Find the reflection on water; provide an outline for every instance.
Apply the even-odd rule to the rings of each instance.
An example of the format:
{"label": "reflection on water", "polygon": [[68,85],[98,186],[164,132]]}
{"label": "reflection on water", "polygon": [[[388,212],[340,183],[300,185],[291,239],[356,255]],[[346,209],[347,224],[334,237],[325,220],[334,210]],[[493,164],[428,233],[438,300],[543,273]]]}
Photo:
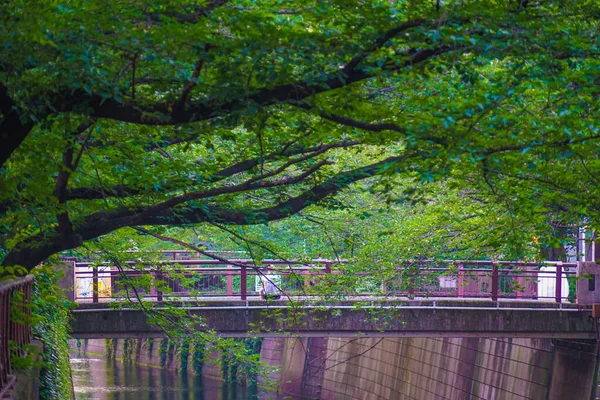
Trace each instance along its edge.
{"label": "reflection on water", "polygon": [[247,388],[237,385],[230,385],[217,381],[188,374],[181,374],[166,370],[133,364],[125,364],[120,361],[89,357],[91,358],[71,358],[71,363],[76,399],[115,400],[214,400],[245,400],[253,397]]}

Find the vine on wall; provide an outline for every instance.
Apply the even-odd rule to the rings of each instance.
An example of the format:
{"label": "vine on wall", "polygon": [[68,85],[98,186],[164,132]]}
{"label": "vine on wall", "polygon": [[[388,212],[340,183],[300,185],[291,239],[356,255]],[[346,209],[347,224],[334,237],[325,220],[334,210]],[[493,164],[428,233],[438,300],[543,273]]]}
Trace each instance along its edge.
{"label": "vine on wall", "polygon": [[115,359],[116,357],[116,351],[118,344],[118,339],[112,338],[114,339],[105,339],[106,354],[106,358],[110,360],[111,359]]}
{"label": "vine on wall", "polygon": [[205,343],[200,341],[194,341],[192,360],[194,373],[197,375],[202,375],[203,368],[203,364],[205,353]]}
{"label": "vine on wall", "polygon": [[187,338],[182,339],[180,354],[180,365],[181,371],[186,372],[188,367],[190,348],[190,340],[191,339]]}
{"label": "vine on wall", "polygon": [[169,342],[168,338],[163,338],[160,343],[159,347],[160,365],[161,367],[165,367],[167,359],[167,357]]}
{"label": "vine on wall", "polygon": [[70,399],[72,395],[71,369],[69,358],[70,347],[69,340],[69,311],[71,304],[64,295],[63,290],[58,287],[58,281],[62,275],[62,271],[54,269],[49,263],[34,270],[35,279],[32,291],[33,336],[44,343],[43,360],[43,366],[40,373],[40,400],[55,400]]}
{"label": "vine on wall", "polygon": [[153,349],[155,341],[154,339],[150,338],[147,343],[148,343],[148,357],[151,359],[153,355]]}
{"label": "vine on wall", "polygon": [[123,344],[123,354],[122,358],[125,363],[131,363],[132,359],[133,359],[132,355],[134,347],[134,343],[135,339],[129,338],[125,338]]}

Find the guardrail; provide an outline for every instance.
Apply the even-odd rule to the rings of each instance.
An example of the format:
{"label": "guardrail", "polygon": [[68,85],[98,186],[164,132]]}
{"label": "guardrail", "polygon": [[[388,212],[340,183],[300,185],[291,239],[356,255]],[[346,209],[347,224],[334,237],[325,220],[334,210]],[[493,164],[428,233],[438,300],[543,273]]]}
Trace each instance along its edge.
{"label": "guardrail", "polygon": [[16,381],[16,377],[12,375],[11,360],[11,349],[16,352],[16,356],[24,356],[24,346],[31,343],[32,336],[31,327],[28,322],[30,314],[31,291],[33,280],[33,275],[28,275],[17,280],[10,280],[0,281],[0,398],[4,398],[13,387]]}
{"label": "guardrail", "polygon": [[[247,259],[231,259],[226,263],[218,260],[204,259],[192,259],[193,254],[189,252],[169,252],[151,265],[133,261],[126,262],[122,271],[107,263],[97,262],[75,262],[76,300],[90,299],[94,303],[112,298],[138,284],[138,294],[160,301],[170,298],[179,298],[191,296],[206,297],[215,296],[236,298],[246,300],[249,295],[257,295],[257,276],[262,274],[265,266],[276,266],[281,288],[288,295],[302,294],[307,287],[325,275],[344,273],[336,267],[346,262],[319,259],[304,263],[296,261],[264,260],[258,265]],[[398,266],[390,280],[374,282],[368,271],[357,274],[362,288],[356,295],[371,295],[375,293],[382,295],[416,297],[488,298],[492,300],[507,298],[530,299],[563,302],[569,297],[569,279],[576,276],[576,263],[491,261],[486,260],[444,261],[422,260],[404,262]],[[155,285],[147,285],[151,280]]]}
{"label": "guardrail", "polygon": [[[232,259],[227,263],[217,260],[203,259],[168,259],[146,266],[135,261],[126,261],[124,271],[105,263],[75,262],[75,300],[90,299],[95,303],[102,299],[112,298],[114,294],[129,290],[132,283],[140,283],[136,287],[138,294],[161,301],[165,298],[167,292],[170,297],[203,296],[229,296],[246,300],[249,294],[255,293],[257,277],[266,266],[280,266],[276,273],[281,277],[281,289],[287,293],[297,293],[318,275],[331,273],[331,265],[336,262],[328,260],[313,260],[310,265],[295,261],[263,260],[257,267],[251,259]],[[144,291],[142,281],[145,277],[159,284],[151,287],[149,292]]]}

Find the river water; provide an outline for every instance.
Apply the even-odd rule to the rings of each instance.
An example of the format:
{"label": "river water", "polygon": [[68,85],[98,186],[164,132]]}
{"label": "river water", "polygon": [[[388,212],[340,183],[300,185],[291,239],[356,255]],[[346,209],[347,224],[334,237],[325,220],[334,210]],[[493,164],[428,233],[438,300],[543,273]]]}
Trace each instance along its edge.
{"label": "river water", "polygon": [[189,374],[182,374],[153,367],[144,366],[131,363],[127,365],[120,361],[83,356],[81,353],[75,356],[84,358],[71,358],[74,388],[76,399],[113,400],[238,400],[253,399],[252,395],[247,387],[233,384],[226,384],[222,382]]}

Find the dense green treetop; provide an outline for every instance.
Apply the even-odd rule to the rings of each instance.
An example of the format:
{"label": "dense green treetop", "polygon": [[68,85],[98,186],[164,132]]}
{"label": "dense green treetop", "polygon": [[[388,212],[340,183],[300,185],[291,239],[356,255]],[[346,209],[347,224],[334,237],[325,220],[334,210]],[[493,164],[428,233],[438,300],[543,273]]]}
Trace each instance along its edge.
{"label": "dense green treetop", "polygon": [[598,20],[600,8],[596,1],[291,1],[155,1],[121,2],[91,1],[7,1],[0,6],[0,211],[0,241],[4,265],[32,267],[49,256],[124,227],[198,224],[251,225],[287,218],[363,179],[379,194],[400,183],[407,197],[421,190],[439,190],[432,183],[447,180],[443,187],[458,204],[466,197],[516,218],[571,223],[581,219],[598,220],[598,76]]}

